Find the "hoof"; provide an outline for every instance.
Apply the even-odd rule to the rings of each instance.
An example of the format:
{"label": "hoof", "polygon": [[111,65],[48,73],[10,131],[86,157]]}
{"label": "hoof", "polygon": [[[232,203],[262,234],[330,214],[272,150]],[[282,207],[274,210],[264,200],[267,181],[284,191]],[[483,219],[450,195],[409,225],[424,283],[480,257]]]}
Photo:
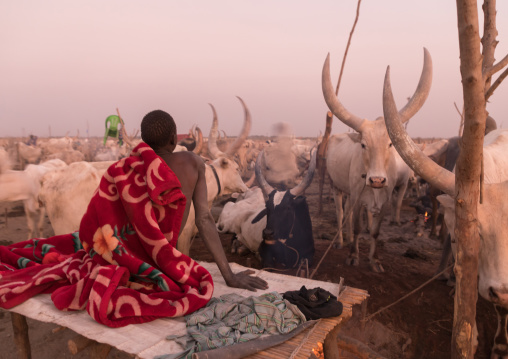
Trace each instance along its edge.
{"label": "hoof", "polygon": [[342,246],[344,246],[342,242],[336,242],[331,246],[335,249],[340,249],[344,247]]}
{"label": "hoof", "polygon": [[243,256],[246,255],[251,252],[250,251],[246,246],[242,245],[238,250],[237,253]]}
{"label": "hoof", "polygon": [[348,257],[346,261],[346,264],[350,266],[352,265],[355,266],[359,266],[359,259],[355,257]]}
{"label": "hoof", "polygon": [[377,273],[383,273],[385,272],[383,267],[380,262],[376,261],[372,263],[371,262],[370,266],[372,270],[373,271]]}

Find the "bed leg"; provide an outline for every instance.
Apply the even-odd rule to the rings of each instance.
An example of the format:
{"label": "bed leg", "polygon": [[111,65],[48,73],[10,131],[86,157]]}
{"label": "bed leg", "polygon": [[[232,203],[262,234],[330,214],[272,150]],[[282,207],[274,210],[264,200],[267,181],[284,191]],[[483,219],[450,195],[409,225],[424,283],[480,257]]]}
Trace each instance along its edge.
{"label": "bed leg", "polygon": [[23,359],[31,359],[31,351],[28,332],[28,327],[26,317],[18,313],[10,312],[11,316],[12,325],[13,325],[14,338],[18,354],[18,358]]}
{"label": "bed leg", "polygon": [[69,340],[68,343],[69,352],[73,355],[75,355],[83,350],[90,345],[90,357],[98,359],[106,358],[112,348],[109,344],[99,343],[91,339],[85,337],[78,334],[77,336]]}
{"label": "bed leg", "polygon": [[324,347],[324,358],[329,359],[339,359],[340,357],[337,339],[337,337],[341,327],[341,325],[340,324],[335,326],[327,335],[325,339],[323,347]]}

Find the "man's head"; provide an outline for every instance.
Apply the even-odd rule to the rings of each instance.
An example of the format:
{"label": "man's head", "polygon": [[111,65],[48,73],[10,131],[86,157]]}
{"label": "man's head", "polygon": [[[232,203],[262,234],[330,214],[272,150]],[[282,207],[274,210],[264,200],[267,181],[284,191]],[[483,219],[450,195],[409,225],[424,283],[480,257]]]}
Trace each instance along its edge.
{"label": "man's head", "polygon": [[154,110],[145,115],[141,123],[141,137],[143,141],[155,150],[162,148],[168,145],[176,145],[176,125],[172,117],[167,112],[160,110]]}

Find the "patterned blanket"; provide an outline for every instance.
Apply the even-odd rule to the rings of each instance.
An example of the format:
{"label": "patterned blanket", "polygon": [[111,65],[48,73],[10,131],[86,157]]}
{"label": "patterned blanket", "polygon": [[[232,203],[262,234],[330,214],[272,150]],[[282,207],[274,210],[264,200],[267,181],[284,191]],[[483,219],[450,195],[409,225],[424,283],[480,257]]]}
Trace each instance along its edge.
{"label": "patterned blanket", "polygon": [[52,300],[57,308],[64,311],[81,310],[86,309],[94,320],[110,327],[121,327],[129,324],[146,322],[162,317],[173,317],[187,315],[206,305],[213,295],[213,281],[209,272],[193,260],[175,249],[186,202],[179,180],[163,160],[147,144],[141,143],[132,152],[130,156],[115,163],[108,168],[82,219],[79,232],[42,239],[33,239],[8,246],[0,246],[0,307],[11,308],[40,293],[52,293]]}

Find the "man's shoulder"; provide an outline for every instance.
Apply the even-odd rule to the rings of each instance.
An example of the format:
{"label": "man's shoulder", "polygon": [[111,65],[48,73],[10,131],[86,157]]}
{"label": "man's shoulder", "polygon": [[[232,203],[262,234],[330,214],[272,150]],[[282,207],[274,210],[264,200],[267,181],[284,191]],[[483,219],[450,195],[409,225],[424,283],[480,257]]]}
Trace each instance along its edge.
{"label": "man's shoulder", "polygon": [[179,162],[183,162],[185,164],[195,166],[203,166],[204,164],[204,160],[198,155],[191,151],[181,151],[179,152],[173,152],[171,156],[178,159]]}

